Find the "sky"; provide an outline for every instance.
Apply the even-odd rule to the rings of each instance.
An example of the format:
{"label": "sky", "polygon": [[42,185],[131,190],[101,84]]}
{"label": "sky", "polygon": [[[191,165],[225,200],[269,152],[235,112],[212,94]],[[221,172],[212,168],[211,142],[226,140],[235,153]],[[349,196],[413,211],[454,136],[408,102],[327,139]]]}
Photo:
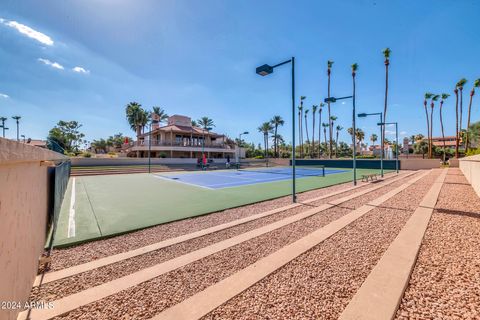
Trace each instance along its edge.
{"label": "sky", "polygon": [[[140,102],[146,109],[159,105],[169,114],[181,114],[197,119],[203,116],[211,117],[216,125],[214,131],[233,137],[246,130],[251,133],[244,139],[258,144],[264,140],[257,128],[275,115],[281,115],[287,123],[278,131],[291,143],[291,74],[289,65],[278,67],[270,76],[262,77],[255,74],[255,67],[266,63],[274,65],[295,55],[296,63],[296,101],[302,95],[306,96],[305,109],[318,104],[327,96],[327,60],[333,60],[331,87],[332,96],[346,96],[352,94],[351,63],[358,63],[356,104],[358,112],[381,112],[384,104],[385,74],[382,51],[386,46],[391,49],[388,108],[387,121],[398,122],[401,135],[426,134],[426,123],[423,105],[424,92],[453,94],[444,105],[445,134],[455,134],[455,100],[453,90],[456,82],[463,76],[469,80],[464,91],[464,128],[469,95],[474,79],[480,78],[480,35],[478,28],[480,0],[440,0],[410,1],[402,0],[289,1],[139,0],[0,0],[0,116],[9,117],[7,137],[13,138],[16,134],[14,121],[10,116],[21,115],[20,134],[36,139],[44,139],[59,120],[78,120],[88,140],[104,138],[119,132],[134,136],[125,118],[125,105],[132,101]],[[332,104],[332,114],[338,117],[338,124],[344,127],[339,140],[349,140],[346,130],[352,123],[352,100]],[[363,129],[368,137],[373,133],[378,133],[377,118],[358,119],[357,126]],[[472,121],[480,120],[480,91],[473,101]],[[434,114],[434,136],[441,135],[437,108]],[[393,140],[394,127],[388,127],[387,138]],[[309,117],[309,135],[313,131]]]}

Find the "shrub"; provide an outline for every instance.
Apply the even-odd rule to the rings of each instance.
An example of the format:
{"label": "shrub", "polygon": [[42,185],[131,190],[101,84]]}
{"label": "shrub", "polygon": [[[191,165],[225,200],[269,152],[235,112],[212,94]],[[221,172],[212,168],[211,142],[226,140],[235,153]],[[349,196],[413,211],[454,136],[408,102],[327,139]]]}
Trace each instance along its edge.
{"label": "shrub", "polygon": [[264,156],[262,155],[257,155],[259,156],[255,156],[254,159],[264,159]]}
{"label": "shrub", "polygon": [[83,157],[87,158],[91,158],[92,156],[92,154],[88,152],[86,152],[82,154],[83,156]]}
{"label": "shrub", "polygon": [[466,156],[471,156],[480,154],[480,148],[476,148],[478,149],[473,149],[469,150],[466,154]]}
{"label": "shrub", "polygon": [[166,154],[163,152],[159,154],[159,158],[166,158]]}

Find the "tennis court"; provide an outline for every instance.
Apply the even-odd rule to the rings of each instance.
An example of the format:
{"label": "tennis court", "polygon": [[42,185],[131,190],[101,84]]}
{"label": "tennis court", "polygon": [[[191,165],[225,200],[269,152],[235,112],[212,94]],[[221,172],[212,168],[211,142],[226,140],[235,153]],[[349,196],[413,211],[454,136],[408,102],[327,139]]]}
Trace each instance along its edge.
{"label": "tennis court", "polygon": [[[271,167],[257,167],[239,170],[235,169],[185,173],[155,174],[156,177],[190,185],[211,189],[220,189],[262,183],[286,180],[290,180],[292,176],[292,171],[291,167],[279,166]],[[300,166],[296,168],[296,176],[298,180],[307,177],[315,177],[322,178],[328,175],[345,172],[348,170],[328,169],[322,166],[310,166],[308,167]]]}
{"label": "tennis court", "polygon": [[[177,220],[188,218],[284,196],[291,194],[291,181],[290,168],[277,168],[257,168],[202,171],[159,173],[151,174],[145,173],[131,174],[71,177],[65,195],[62,205],[54,242],[54,246],[64,246],[123,233]],[[352,170],[343,168],[325,168],[325,176],[320,168],[310,168],[307,173],[299,167],[296,183],[297,193],[352,181]],[[358,169],[358,178],[363,174],[378,173],[378,169]]]}

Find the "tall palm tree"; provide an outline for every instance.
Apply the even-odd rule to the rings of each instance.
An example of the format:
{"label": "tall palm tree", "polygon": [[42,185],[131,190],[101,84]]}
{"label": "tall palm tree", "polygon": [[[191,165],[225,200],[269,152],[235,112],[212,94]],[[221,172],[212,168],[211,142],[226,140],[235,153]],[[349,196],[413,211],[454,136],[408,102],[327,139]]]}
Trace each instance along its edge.
{"label": "tall palm tree", "polygon": [[320,151],[321,135],[321,131],[322,125],[321,127],[322,121],[322,114],[323,108],[325,104],[324,103],[320,103],[319,108],[319,128],[318,137],[319,145],[318,154],[318,158],[320,158],[320,154],[321,150]]}
{"label": "tall palm tree", "polygon": [[370,141],[372,142],[373,147],[375,147],[375,143],[378,139],[378,136],[376,134],[372,134],[370,137]]}
{"label": "tall palm tree", "polygon": [[[426,92],[424,96],[424,108],[426,116],[427,127],[427,131],[428,141],[430,141],[430,123],[428,111],[427,104],[427,100],[432,99],[430,98],[434,95],[432,93]],[[428,143],[428,147],[430,151],[430,143]]]}
{"label": "tall palm tree", "polygon": [[304,112],[305,123],[306,139],[306,152],[308,155],[309,151],[308,149],[307,149],[310,142],[309,138],[308,127],[308,123],[307,119],[308,117],[309,109],[306,109]]}
{"label": "tall palm tree", "polygon": [[446,150],[446,145],[444,132],[443,117],[442,113],[442,109],[444,102],[450,95],[445,93],[442,93],[441,96],[440,107],[439,111],[441,128],[443,144],[443,162],[447,161],[446,160],[445,158],[446,156],[445,154]]}
{"label": "tall palm tree", "polygon": [[312,105],[312,139],[311,146],[312,146],[311,155],[313,158],[315,151],[315,126],[316,112],[318,108],[318,106],[316,105]]}
{"label": "tall palm tree", "polygon": [[327,136],[326,131],[329,126],[329,124],[327,123],[322,123],[322,127],[324,128],[324,135],[325,143],[325,147],[328,148],[327,141]]}
{"label": "tall palm tree", "polygon": [[[335,116],[331,116],[330,119],[330,124],[329,128],[330,127],[333,135],[333,131],[335,126],[335,121],[339,118]],[[333,145],[334,139],[332,139],[332,145]],[[332,152],[333,150],[333,146],[332,147]]]}
{"label": "tall palm tree", "polygon": [[[384,104],[383,121],[385,124],[387,117],[388,97],[388,84],[389,76],[388,78],[389,72],[388,74],[389,69],[390,59],[391,50],[387,46],[382,52],[384,56],[385,60],[384,59],[385,71],[385,77],[386,75],[385,82],[385,91]],[[385,136],[385,126],[382,126],[382,134],[384,138]],[[381,150],[382,154],[385,150]]]}
{"label": "tall palm tree", "polygon": [[337,159],[338,155],[338,145],[339,133],[342,129],[343,131],[343,127],[342,127],[339,125],[337,125],[336,128],[336,132],[335,149],[335,156]]}
{"label": "tall palm tree", "polygon": [[460,92],[459,119],[459,132],[463,131],[462,130],[463,123],[462,119],[463,115],[463,90],[464,86],[467,82],[468,81],[464,78],[463,78],[457,82],[456,86]]}
{"label": "tall palm tree", "polygon": [[21,118],[21,116],[17,116],[19,115],[15,116],[12,116],[12,120],[13,118],[16,122],[16,135],[17,141],[21,140],[19,138],[19,121]]}
{"label": "tall palm tree", "polygon": [[298,115],[299,135],[300,153],[300,157],[303,157],[303,125],[302,127],[303,121],[303,100],[306,99],[306,96],[300,96],[300,105],[298,108]]}
{"label": "tall palm tree", "polygon": [[359,64],[355,63],[351,65],[352,75],[353,93],[352,92],[353,102],[353,111],[352,124],[355,128],[355,119],[356,115],[355,112],[356,92],[356,73],[358,69],[358,65]]}
{"label": "tall palm tree", "polygon": [[359,128],[357,128],[356,131],[355,135],[359,143],[360,144],[361,144],[365,137],[365,134],[363,130]]}
{"label": "tall palm tree", "polygon": [[193,120],[191,120],[191,123],[192,127],[197,127],[198,126],[197,121]]}
{"label": "tall palm tree", "polygon": [[132,130],[136,132],[137,138],[141,135],[142,129],[146,124],[148,122],[148,118],[146,117],[146,113],[139,103],[135,102],[130,102],[125,108],[127,120]]}
{"label": "tall palm tree", "polygon": [[169,117],[168,115],[163,108],[157,106],[153,106],[155,107],[152,107],[152,113],[156,115],[159,123],[165,122],[168,118]]}
{"label": "tall palm tree", "polygon": [[204,116],[197,120],[198,125],[203,129],[202,132],[202,144],[204,147],[205,143],[205,132],[206,130],[208,135],[209,131],[213,129],[213,127],[215,127],[214,121],[210,118],[206,116]]}
{"label": "tall palm tree", "polygon": [[430,125],[430,130],[429,146],[430,144],[429,153],[430,151],[429,156],[431,158],[433,158],[433,115],[434,105],[440,96],[441,95],[435,94],[437,95],[433,95],[431,99],[431,104]]}
{"label": "tall palm tree", "polygon": [[475,93],[475,88],[476,88],[480,87],[480,79],[475,79],[473,87],[470,93],[470,98],[468,110],[467,123],[466,132],[465,151],[467,152],[469,148],[469,132],[471,116],[471,109],[473,97]]}
{"label": "tall palm tree", "polygon": [[456,121],[455,140],[455,157],[458,158],[459,156],[459,125],[458,123],[459,119],[458,100],[458,89],[459,88],[455,87],[454,92],[456,99],[455,107]]}
{"label": "tall palm tree", "polygon": [[264,139],[265,157],[267,160],[268,156],[268,136],[269,134],[273,129],[271,122],[265,122],[260,126],[258,127],[258,131],[261,133],[263,133]]}
{"label": "tall palm tree", "polygon": [[278,128],[279,126],[283,126],[285,122],[281,116],[277,115],[275,115],[270,121],[274,128],[274,141],[273,139],[274,145],[274,153],[276,157],[279,157],[278,151],[278,140],[277,142],[278,134]]}
{"label": "tall palm tree", "polygon": [[[334,62],[330,60],[328,60],[327,62],[327,66],[328,86],[328,91],[327,89],[328,98],[330,98],[331,80],[331,69]],[[331,160],[333,151],[332,146],[332,141],[333,129],[331,126],[329,129],[329,148],[328,146],[329,153],[329,157]],[[330,119],[331,115],[330,101],[328,99],[328,119]]]}

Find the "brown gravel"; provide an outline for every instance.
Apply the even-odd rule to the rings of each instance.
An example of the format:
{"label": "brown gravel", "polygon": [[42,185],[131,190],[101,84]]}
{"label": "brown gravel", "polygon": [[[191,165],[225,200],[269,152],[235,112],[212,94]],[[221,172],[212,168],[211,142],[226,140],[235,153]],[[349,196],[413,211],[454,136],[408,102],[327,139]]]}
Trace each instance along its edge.
{"label": "brown gravel", "polygon": [[[60,298],[115,279],[168,260],[215,243],[235,236],[242,233],[252,230],[304,211],[312,206],[317,206],[326,203],[334,198],[342,197],[355,192],[359,192],[359,188],[355,190],[343,193],[335,197],[331,197],[317,201],[307,206],[302,206],[295,208],[267,217],[198,238],[132,258],[113,264],[43,285],[32,289],[30,300],[35,301],[43,300],[48,301],[56,300]],[[360,199],[353,199],[339,206],[345,209],[352,209],[378,197],[378,195],[393,189],[405,182],[400,180],[375,192],[365,195]]]}
{"label": "brown gravel", "polygon": [[443,187],[420,250],[419,256],[408,286],[397,314],[397,319],[480,319],[480,200],[459,169],[450,169]]}
{"label": "brown gravel", "polygon": [[[229,209],[213,213],[203,216],[195,217],[160,225],[123,235],[87,243],[73,247],[62,249],[55,249],[52,253],[52,262],[50,271],[55,271],[108,256],[131,250],[164,240],[193,232],[269,210],[277,208],[291,204],[291,198],[287,196],[280,198],[261,202],[236,208]],[[351,183],[345,183],[324,188],[309,191],[298,194],[298,200],[301,201],[351,187]],[[390,176],[395,175],[392,173],[385,176]],[[369,185],[365,183],[365,188]],[[363,187],[356,190],[361,190]]]}
{"label": "brown gravel", "polygon": [[[139,319],[148,318],[217,282],[223,279],[263,257],[342,216],[351,211],[351,208],[356,208],[403,183],[405,181],[400,181],[377,191],[367,194],[360,198],[351,200],[345,207],[335,207],[313,216],[238,245],[205,258],[152,280],[96,302],[79,308],[60,318],[103,319],[101,318],[128,319],[132,318]],[[422,181],[433,181],[430,175]]]}
{"label": "brown gravel", "polygon": [[316,247],[293,261],[207,315],[205,319],[337,319],[350,300],[418,205],[436,178],[438,174],[431,174],[384,203],[382,207],[375,209],[368,213]]}

